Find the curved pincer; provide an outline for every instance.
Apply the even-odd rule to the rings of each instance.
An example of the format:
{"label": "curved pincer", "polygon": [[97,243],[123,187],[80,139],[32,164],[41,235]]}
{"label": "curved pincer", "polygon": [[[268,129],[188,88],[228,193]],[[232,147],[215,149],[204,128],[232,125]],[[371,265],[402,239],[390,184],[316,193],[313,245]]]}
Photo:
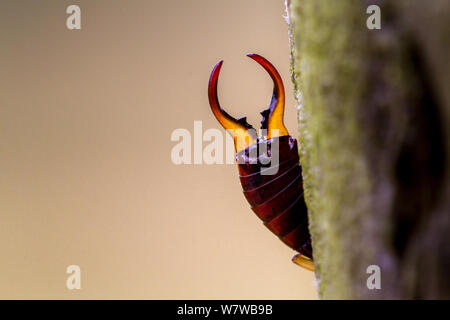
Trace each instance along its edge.
{"label": "curved pincer", "polygon": [[236,119],[222,109],[219,103],[217,93],[217,83],[223,61],[221,59],[214,67],[210,76],[208,90],[209,103],[212,111],[216,118],[220,123],[234,138],[235,148],[237,152],[245,149],[256,142],[257,138],[254,128],[246,122],[246,117]]}
{"label": "curved pincer", "polygon": [[284,119],[285,92],[283,83],[280,75],[273,65],[266,59],[260,55],[251,53],[246,55],[257,62],[268,72],[274,83],[273,96],[269,108],[263,111],[262,114],[264,118],[262,122],[262,129],[267,129],[267,139],[279,136],[285,136],[289,134],[284,124],[283,117]]}

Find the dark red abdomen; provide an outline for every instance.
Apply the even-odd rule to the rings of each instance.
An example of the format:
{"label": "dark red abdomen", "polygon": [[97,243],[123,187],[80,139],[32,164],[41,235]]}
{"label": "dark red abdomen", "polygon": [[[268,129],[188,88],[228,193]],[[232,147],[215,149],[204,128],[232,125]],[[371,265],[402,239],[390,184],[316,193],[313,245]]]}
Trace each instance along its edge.
{"label": "dark red abdomen", "polygon": [[[263,141],[237,153],[236,156],[243,192],[252,209],[263,222],[265,226],[281,239],[285,244],[307,257],[312,258],[312,252],[310,236],[308,226],[307,208],[303,197],[302,176],[301,167],[299,163],[298,149],[296,140],[290,136],[283,136]],[[276,149],[278,143],[278,163],[276,165],[272,154],[272,163],[262,164]]]}

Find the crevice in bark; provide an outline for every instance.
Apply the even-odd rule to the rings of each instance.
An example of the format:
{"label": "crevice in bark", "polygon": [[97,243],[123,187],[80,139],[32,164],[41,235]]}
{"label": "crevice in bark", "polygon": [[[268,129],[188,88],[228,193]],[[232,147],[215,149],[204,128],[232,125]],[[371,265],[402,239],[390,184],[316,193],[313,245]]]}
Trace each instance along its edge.
{"label": "crevice in bark", "polygon": [[393,234],[393,247],[397,255],[401,258],[410,240],[421,226],[427,219],[429,214],[434,211],[435,207],[442,192],[443,179],[445,179],[446,164],[445,143],[438,103],[428,76],[427,69],[423,62],[424,58],[420,56],[420,49],[416,46],[411,46],[407,51],[411,54],[410,64],[413,68],[413,73],[417,81],[417,97],[406,105],[411,124],[407,127],[405,136],[400,146],[397,157],[394,161],[393,180],[395,184],[395,193],[393,203],[393,223],[395,227]]}

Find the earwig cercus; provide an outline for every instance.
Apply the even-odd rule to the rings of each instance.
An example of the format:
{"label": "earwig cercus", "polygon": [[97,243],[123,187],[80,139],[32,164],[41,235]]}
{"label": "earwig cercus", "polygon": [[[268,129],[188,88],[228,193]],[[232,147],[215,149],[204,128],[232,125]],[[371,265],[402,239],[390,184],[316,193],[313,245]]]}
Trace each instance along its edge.
{"label": "earwig cercus", "polygon": [[[274,83],[273,95],[269,108],[261,112],[263,119],[261,123],[262,136],[258,137],[253,127],[247,122],[246,117],[236,119],[223,110],[219,103],[217,93],[217,83],[223,61],[219,61],[213,68],[209,81],[208,94],[211,110],[221,125],[233,136],[234,140],[240,180],[244,195],[255,213],[263,222],[266,227],[279,237],[281,241],[299,253],[292,258],[293,262],[309,270],[314,270],[311,242],[308,226],[307,208],[304,199],[301,169],[296,139],[290,136],[284,124],[284,116],[285,94],[283,82],[278,72],[270,62],[258,54],[248,54],[249,57],[257,62],[268,72]],[[279,160],[274,174],[264,174],[269,166],[266,161],[274,152],[278,152]]]}

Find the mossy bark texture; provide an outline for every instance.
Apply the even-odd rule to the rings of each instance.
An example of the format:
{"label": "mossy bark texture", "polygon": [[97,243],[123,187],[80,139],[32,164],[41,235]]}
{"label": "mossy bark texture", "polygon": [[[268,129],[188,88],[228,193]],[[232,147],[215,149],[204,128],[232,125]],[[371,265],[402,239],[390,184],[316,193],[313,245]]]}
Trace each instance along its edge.
{"label": "mossy bark texture", "polygon": [[[289,0],[287,4],[292,54],[292,76],[298,103],[300,158],[303,169],[305,196],[309,211],[310,225],[320,297],[324,299],[369,298],[407,299],[416,298],[450,298],[450,185],[449,180],[450,122],[450,0],[399,0],[383,1],[342,0]],[[369,30],[366,25],[367,7],[374,4],[381,8],[381,30]],[[381,289],[369,289],[367,268],[372,265],[380,267]]]}

